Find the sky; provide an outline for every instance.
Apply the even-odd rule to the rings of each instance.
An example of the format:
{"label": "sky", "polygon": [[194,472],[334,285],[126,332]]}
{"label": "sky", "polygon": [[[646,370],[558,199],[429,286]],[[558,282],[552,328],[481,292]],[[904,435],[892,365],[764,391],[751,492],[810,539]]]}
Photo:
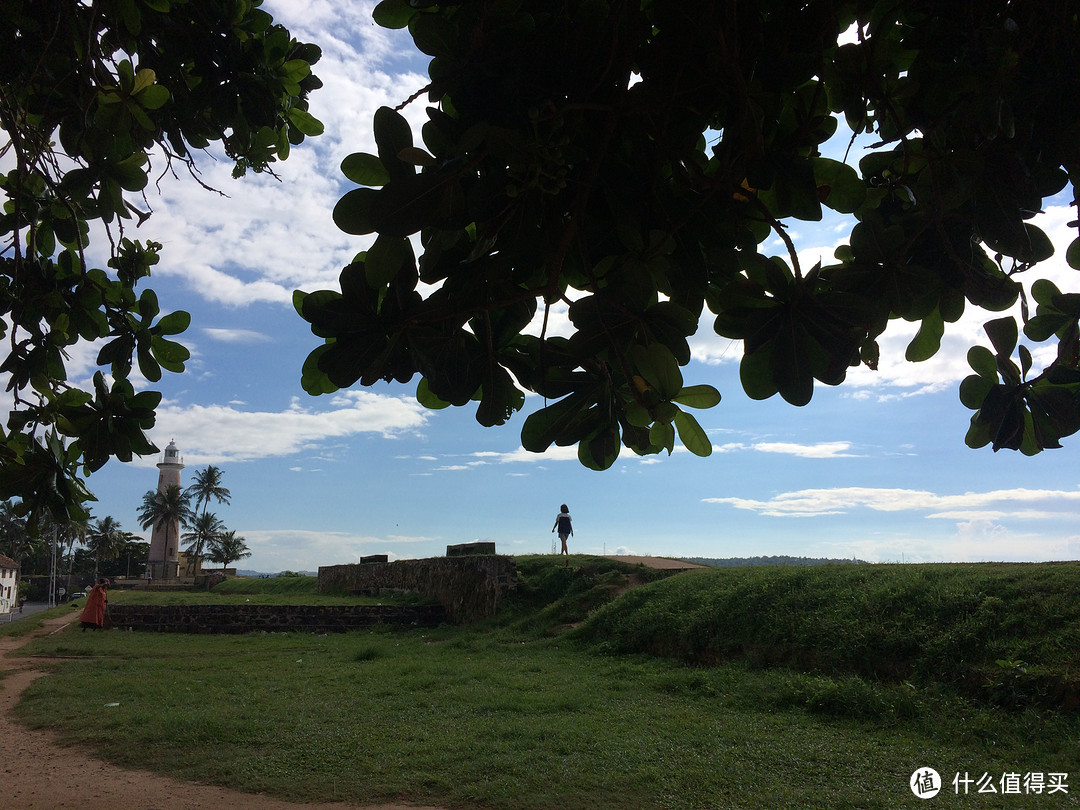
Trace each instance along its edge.
{"label": "sky", "polygon": [[[695,359],[683,370],[686,384],[712,383],[723,395],[718,407],[694,413],[713,441],[714,453],[704,460],[684,451],[641,458],[626,450],[605,473],[582,468],[572,447],[537,455],[522,450],[519,435],[526,414],[543,403],[531,396],[524,411],[502,428],[480,428],[471,408],[427,411],[414,400],[415,385],[382,384],[311,398],[299,385],[305,356],[320,344],[290,304],[293,290],[337,289],[338,273],[371,239],[338,232],[330,216],[336,201],[353,186],[340,175],[340,160],[354,151],[375,152],[370,122],[378,106],[396,106],[426,84],[426,60],[404,32],[388,32],[371,22],[372,2],[334,3],[322,0],[268,0],[263,6],[298,39],[318,43],[325,54],[314,70],[325,85],[311,97],[311,111],[327,125],[325,135],[307,141],[269,175],[232,180],[229,162],[200,158],[201,180],[225,194],[212,194],[188,178],[165,179],[148,199],[154,214],[131,238],[160,240],[165,246],[151,282],[164,309],[190,311],[193,323],[180,339],[193,353],[186,372],[152,386],[165,394],[151,438],[162,449],[174,439],[184,459],[183,484],[208,463],[222,467],[232,503],[210,506],[227,526],[245,538],[253,555],[237,566],[264,572],[315,569],[381,553],[395,559],[442,555],[448,544],[492,540],[501,554],[550,553],[554,518],[564,502],[574,518],[571,552],[720,558],[780,555],[859,559],[873,562],[1038,561],[1080,559],[1080,436],[1065,440],[1065,448],[1029,458],[1011,451],[971,450],[963,442],[971,414],[957,398],[968,346],[989,344],[980,323],[998,316],[974,311],[949,327],[937,358],[915,365],[902,358],[917,325],[898,322],[883,337],[881,368],[853,370],[842,387],[817,386],[811,404],[798,409],[780,400],[750,401],[737,381],[741,346],[713,334],[707,320],[692,341]],[[93,517],[113,516],[124,529],[143,535],[135,515],[144,492],[156,487],[158,455],[125,464],[113,460],[87,481],[97,496]],[[828,218],[819,223],[790,223],[803,266],[829,259],[850,223]],[[1038,221],[1059,248],[1043,274],[1067,288],[1074,273],[1064,263],[1070,193],[1055,198]],[[73,351],[68,376],[89,382],[96,347]],[[403,113],[414,122],[423,120],[423,104],[415,101]],[[553,335],[566,320],[562,311],[547,331]]]}

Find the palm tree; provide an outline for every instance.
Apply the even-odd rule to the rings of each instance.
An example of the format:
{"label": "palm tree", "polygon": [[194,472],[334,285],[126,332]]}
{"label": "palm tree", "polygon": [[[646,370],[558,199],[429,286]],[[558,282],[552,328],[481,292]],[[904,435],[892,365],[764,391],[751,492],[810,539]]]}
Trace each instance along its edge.
{"label": "palm tree", "polygon": [[182,492],[178,485],[172,485],[161,491],[148,491],[143,497],[143,501],[138,512],[141,529],[163,528],[165,532],[166,557],[173,525],[189,526],[194,516],[186,494]]}
{"label": "palm tree", "polygon": [[87,534],[86,539],[89,550],[94,556],[94,583],[98,580],[99,560],[115,560],[123,551],[128,534],[122,530],[119,523],[110,515],[96,521],[90,528]]}
{"label": "palm tree", "polygon": [[204,515],[211,498],[220,503],[230,504],[231,492],[222,486],[223,470],[213,465],[209,465],[205,468],[195,473],[194,482],[185,489],[185,496],[195,498],[195,512],[199,513],[200,504]]}
{"label": "palm tree", "polygon": [[131,578],[131,570],[133,559],[137,568],[140,564],[145,571],[149,549],[149,543],[144,540],[141,536],[131,533],[125,532],[125,540],[123,554],[126,559],[126,577]]}
{"label": "palm tree", "polygon": [[245,538],[236,536],[235,531],[231,530],[220,534],[210,543],[208,558],[213,562],[221,564],[223,568],[227,568],[231,562],[250,557],[252,552],[248,549]]}
{"label": "palm tree", "polygon": [[188,555],[189,569],[193,574],[197,563],[203,553],[203,549],[214,541],[225,529],[224,524],[218,519],[214,513],[209,513],[204,510],[194,521],[191,525],[192,531],[182,534],[182,539],[189,542],[189,547],[183,551]]}
{"label": "palm tree", "polygon": [[10,500],[0,501],[0,551],[20,563],[33,552],[38,540],[30,534],[25,517],[19,514],[15,505]]}
{"label": "palm tree", "polygon": [[[91,527],[90,521],[92,516],[88,513],[86,519],[79,520],[73,519],[58,525],[58,538],[61,548],[67,556],[68,564],[68,570],[66,580],[66,588],[70,593],[74,562],[74,551],[76,545],[86,545],[87,537]],[[60,560],[61,566],[63,561],[63,553]]]}

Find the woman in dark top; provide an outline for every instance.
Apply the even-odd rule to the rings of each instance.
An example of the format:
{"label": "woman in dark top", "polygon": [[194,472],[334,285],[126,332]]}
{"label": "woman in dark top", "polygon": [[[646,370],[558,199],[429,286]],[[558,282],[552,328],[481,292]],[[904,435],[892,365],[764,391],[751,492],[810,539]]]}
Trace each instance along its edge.
{"label": "woman in dark top", "polygon": [[567,538],[573,535],[572,523],[567,504],[561,505],[561,511],[557,517],[552,532],[558,531],[562,546],[560,554],[568,554],[567,543]]}

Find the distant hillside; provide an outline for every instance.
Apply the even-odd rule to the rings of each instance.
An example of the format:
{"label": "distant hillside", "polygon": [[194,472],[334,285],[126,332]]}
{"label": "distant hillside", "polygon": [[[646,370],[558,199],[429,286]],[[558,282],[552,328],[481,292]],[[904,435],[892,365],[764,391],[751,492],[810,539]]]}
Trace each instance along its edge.
{"label": "distant hillside", "polygon": [[815,558],[784,556],[759,556],[748,558],[727,558],[723,559],[692,557],[682,557],[681,559],[698,564],[721,567],[782,565],[799,566],[812,566],[828,564],[869,564],[865,561],[856,559]]}

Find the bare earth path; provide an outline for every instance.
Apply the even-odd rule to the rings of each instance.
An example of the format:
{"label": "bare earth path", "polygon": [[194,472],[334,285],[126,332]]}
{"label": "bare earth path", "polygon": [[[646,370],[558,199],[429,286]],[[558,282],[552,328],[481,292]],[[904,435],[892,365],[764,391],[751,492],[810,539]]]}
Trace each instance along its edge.
{"label": "bare earth path", "polygon": [[[13,710],[24,690],[37,678],[45,674],[35,668],[34,660],[10,655],[33,638],[61,631],[77,619],[77,612],[45,621],[40,629],[20,638],[9,636],[0,637],[0,773],[0,786],[4,788],[6,805],[24,810],[180,810],[383,810],[440,810],[436,808],[407,805],[355,805],[339,803],[300,804],[213,786],[184,782],[148,772],[122,769],[87,755],[83,750],[58,746],[49,731],[29,729],[15,721]],[[704,567],[696,564],[662,558],[618,556],[618,560],[632,564],[641,563],[655,568],[682,569]]]}
{"label": "bare earth path", "polygon": [[36,637],[60,631],[78,618],[74,613],[44,622],[42,628],[23,638],[0,637],[0,746],[0,783],[4,793],[3,806],[32,810],[210,810],[438,810],[404,805],[353,805],[341,803],[299,804],[218,787],[183,782],[147,772],[122,769],[91,757],[79,749],[59,747],[49,732],[29,729],[15,721],[12,710],[25,688],[45,673],[34,669],[34,660],[7,655]]}

